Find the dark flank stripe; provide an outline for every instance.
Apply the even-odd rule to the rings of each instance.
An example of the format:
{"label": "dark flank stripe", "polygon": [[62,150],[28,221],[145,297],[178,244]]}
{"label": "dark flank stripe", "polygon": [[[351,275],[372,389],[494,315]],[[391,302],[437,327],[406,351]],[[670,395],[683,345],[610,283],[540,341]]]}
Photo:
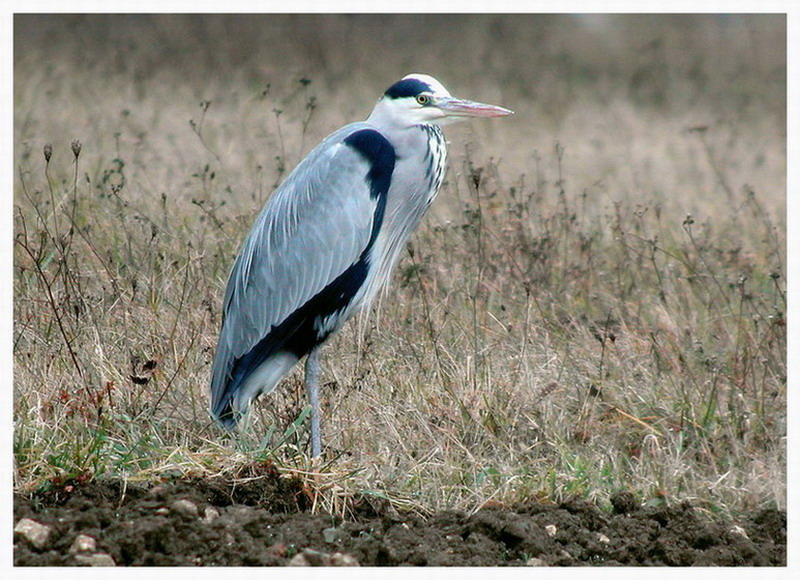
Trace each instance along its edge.
{"label": "dark flank stripe", "polygon": [[396,159],[394,148],[382,134],[376,130],[370,129],[363,129],[353,133],[344,139],[345,143],[363,156],[370,165],[370,169],[367,175],[367,179],[370,185],[370,196],[374,199],[384,196],[388,191]]}
{"label": "dark flank stripe", "polygon": [[343,141],[363,156],[371,166],[366,178],[370,185],[370,195],[372,199],[377,199],[377,203],[370,240],[361,257],[365,259],[375,240],[382,224],[386,202],[386,198],[391,181],[396,159],[395,149],[384,136],[376,130],[366,129],[355,132]]}
{"label": "dark flank stripe", "polygon": [[[226,389],[227,393],[235,393],[248,376],[271,356],[279,351],[289,351],[300,359],[315,346],[327,338],[331,330],[321,332],[317,328],[317,323],[345,309],[365,282],[369,267],[369,253],[381,228],[386,204],[386,198],[395,164],[395,152],[393,146],[378,132],[369,128],[352,133],[343,142],[359,153],[370,164],[366,179],[369,184],[371,198],[377,200],[370,239],[358,259],[317,294],[293,312],[281,323],[272,327],[267,335],[263,338],[247,353],[233,362],[231,370],[231,379]],[[220,421],[231,420],[233,415],[229,398],[224,410],[220,414]]]}
{"label": "dark flank stripe", "polygon": [[385,96],[392,98],[396,98],[413,97],[423,92],[431,92],[431,87],[426,83],[417,79],[410,78],[399,81],[386,90]]}
{"label": "dark flank stripe", "polygon": [[234,361],[231,373],[230,392],[235,392],[240,384],[259,366],[273,354],[279,351],[288,351],[300,358],[308,353],[313,347],[326,339],[330,332],[320,335],[315,328],[316,319],[323,319],[345,308],[366,279],[367,269],[365,260],[362,258],[348,268],[321,291],[292,313],[281,323],[276,326],[247,353]]}

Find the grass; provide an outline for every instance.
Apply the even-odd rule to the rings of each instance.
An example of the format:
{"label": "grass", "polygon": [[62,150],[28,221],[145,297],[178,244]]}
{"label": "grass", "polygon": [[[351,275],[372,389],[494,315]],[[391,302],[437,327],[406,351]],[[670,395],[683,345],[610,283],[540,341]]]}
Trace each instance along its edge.
{"label": "grass", "polygon": [[[586,37],[565,49],[578,24],[568,19],[457,17],[453,22],[474,41],[467,48],[443,32],[441,51],[481,51],[473,62],[494,63],[492,75],[478,80],[468,68],[439,76],[455,93],[515,108],[516,118],[450,130],[450,168],[441,196],[411,241],[388,290],[371,312],[348,325],[325,349],[324,432],[328,453],[321,468],[307,457],[305,401],[299,369],[256,405],[243,432],[231,439],[208,419],[206,394],[227,271],[257,211],[283,177],[321,137],[344,122],[366,116],[380,88],[417,66],[386,56],[397,75],[359,67],[355,89],[334,73],[348,63],[348,46],[332,49],[344,28],[349,42],[379,51],[366,25],[383,25],[388,31],[439,26],[440,21],[403,17],[299,17],[300,28],[319,31],[318,44],[279,71],[268,58],[270,43],[293,42],[272,17],[259,22],[271,33],[252,56],[245,49],[263,40],[255,26],[235,19],[121,18],[116,37],[107,37],[100,17],[16,18],[15,83],[14,282],[14,472],[16,489],[29,491],[85,477],[117,477],[144,482],[177,475],[234,475],[243,464],[268,459],[318,489],[321,508],[344,512],[349,494],[359,490],[420,512],[535,499],[553,501],[576,495],[604,504],[619,489],[630,489],[644,502],[691,500],[710,513],[732,514],[765,506],[786,507],[785,48],[774,42],[786,21],[778,17],[744,17],[726,29],[710,17],[613,20],[622,44],[598,48]],[[193,35],[217,38],[235,24],[242,42],[212,50]],[[177,62],[159,66],[152,51],[160,38]],[[521,53],[536,39],[542,40],[540,61],[532,64]],[[490,42],[492,28],[506,31],[502,45]],[[493,62],[504,47],[509,61]],[[759,48],[748,53],[748,33]],[[529,77],[553,81],[531,86]]]}

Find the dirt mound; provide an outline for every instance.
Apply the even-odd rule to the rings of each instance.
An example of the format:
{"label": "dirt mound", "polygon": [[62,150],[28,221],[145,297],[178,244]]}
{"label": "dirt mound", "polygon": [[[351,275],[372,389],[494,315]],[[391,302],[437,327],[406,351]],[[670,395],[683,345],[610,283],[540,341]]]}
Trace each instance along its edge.
{"label": "dirt mound", "polygon": [[[14,498],[15,525],[14,560],[16,566],[111,565],[419,565],[450,566],[569,565],[786,566],[786,513],[768,509],[730,521],[707,522],[689,505],[639,509],[630,494],[621,493],[612,500],[613,514],[580,500],[554,505],[532,503],[509,509],[490,507],[471,515],[459,512],[440,512],[426,519],[398,512],[367,497],[353,499],[353,513],[345,520],[336,516],[310,513],[313,497],[300,481],[279,476],[269,465],[251,469],[250,478],[178,480],[147,489],[117,481],[69,482],[53,487],[49,492]],[[36,529],[38,535],[26,530],[28,525]]]}

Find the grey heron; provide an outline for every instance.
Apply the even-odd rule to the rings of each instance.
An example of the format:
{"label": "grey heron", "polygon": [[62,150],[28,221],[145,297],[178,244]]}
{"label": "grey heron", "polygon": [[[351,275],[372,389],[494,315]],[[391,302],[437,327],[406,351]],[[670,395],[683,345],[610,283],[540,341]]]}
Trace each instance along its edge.
{"label": "grey heron", "polygon": [[223,319],[213,366],[210,390],[212,417],[231,430],[258,395],[270,392],[300,359],[306,356],[305,383],[311,409],[311,438],[312,458],[321,455],[319,380],[321,372],[320,348],[327,338],[369,303],[387,281],[405,243],[438,193],[445,174],[446,143],[440,126],[470,117],[497,117],[512,114],[508,109],[453,97],[436,79],[424,74],[410,74],[388,88],[365,121],[349,124],[328,136],[304,158],[269,198],[246,238],[230,273],[223,302]]}

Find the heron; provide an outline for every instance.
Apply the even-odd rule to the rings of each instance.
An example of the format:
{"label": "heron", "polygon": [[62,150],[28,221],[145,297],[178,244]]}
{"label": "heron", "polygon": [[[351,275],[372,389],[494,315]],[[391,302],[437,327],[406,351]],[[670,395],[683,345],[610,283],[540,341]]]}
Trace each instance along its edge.
{"label": "heron", "polygon": [[453,97],[433,76],[411,73],[389,87],[378,101],[366,121],[348,124],[325,138],[294,169],[268,199],[244,241],[231,270],[223,300],[222,323],[212,369],[210,392],[210,414],[225,428],[232,431],[258,396],[273,391],[281,379],[305,356],[305,387],[310,407],[310,438],[312,458],[320,457],[322,449],[319,383],[322,369],[319,353],[324,342],[370,302],[387,282],[405,244],[438,193],[445,175],[446,143],[441,126],[472,117],[498,117],[513,114],[509,109]]}

